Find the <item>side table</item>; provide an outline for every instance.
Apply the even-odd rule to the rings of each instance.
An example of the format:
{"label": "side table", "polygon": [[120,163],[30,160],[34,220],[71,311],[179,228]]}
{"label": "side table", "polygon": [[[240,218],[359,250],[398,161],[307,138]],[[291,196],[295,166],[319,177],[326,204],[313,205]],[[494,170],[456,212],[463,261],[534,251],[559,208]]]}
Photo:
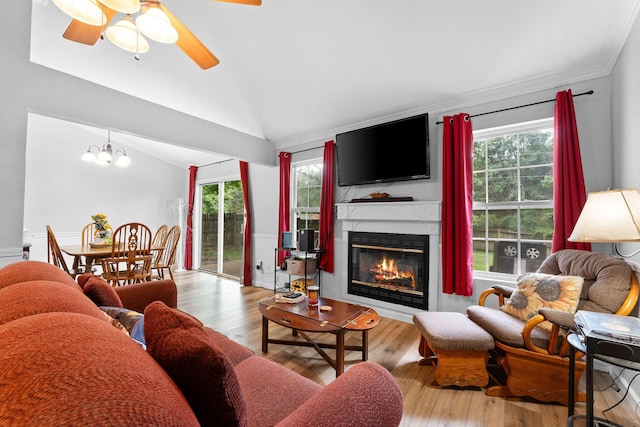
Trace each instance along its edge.
{"label": "side table", "polygon": [[[569,382],[568,415],[567,426],[572,426],[576,419],[586,418],[586,426],[609,427],[623,427],[623,426],[601,418],[594,417],[593,408],[593,380],[594,358],[613,365],[636,371],[640,371],[640,363],[595,353],[589,353],[586,346],[575,332],[566,337],[570,345],[569,362]],[[586,416],[578,415],[574,415],[575,397],[574,383],[575,371],[575,356],[576,350],[585,353],[586,361]]]}

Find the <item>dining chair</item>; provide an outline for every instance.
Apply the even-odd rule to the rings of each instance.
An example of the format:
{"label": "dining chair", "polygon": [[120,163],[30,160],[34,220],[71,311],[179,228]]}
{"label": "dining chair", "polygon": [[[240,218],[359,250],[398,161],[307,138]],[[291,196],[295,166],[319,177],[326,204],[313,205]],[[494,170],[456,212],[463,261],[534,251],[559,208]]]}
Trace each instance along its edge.
{"label": "dining chair", "polygon": [[111,257],[102,258],[103,278],[111,283],[112,286],[125,285],[150,280],[151,274],[151,266],[152,256],[151,252],[152,234],[149,228],[144,224],[132,222],[122,225],[115,230],[112,237],[112,250]]}
{"label": "dining chair", "polygon": [[166,239],[164,249],[158,262],[154,260],[151,267],[152,272],[156,270],[158,279],[164,279],[164,270],[168,270],[171,280],[175,280],[172,271],[172,267],[174,263],[177,249],[181,234],[181,227],[175,224],[169,231]]}
{"label": "dining chair", "polygon": [[47,242],[48,244],[47,261],[52,264],[62,269],[67,273],[73,278],[85,272],[84,268],[73,269],[69,268],[64,258],[51,227],[48,225],[46,226],[47,232]]}
{"label": "dining chair", "polygon": [[152,242],[152,248],[162,248],[160,249],[152,249],[152,256],[153,254],[152,264],[156,264],[160,262],[164,248],[166,244],[169,229],[168,225],[164,224],[159,227],[154,236]]}
{"label": "dining chair", "polygon": [[92,222],[85,225],[82,230],[81,238],[81,242],[82,246],[87,245],[93,241],[95,230],[95,224],[96,223]]}

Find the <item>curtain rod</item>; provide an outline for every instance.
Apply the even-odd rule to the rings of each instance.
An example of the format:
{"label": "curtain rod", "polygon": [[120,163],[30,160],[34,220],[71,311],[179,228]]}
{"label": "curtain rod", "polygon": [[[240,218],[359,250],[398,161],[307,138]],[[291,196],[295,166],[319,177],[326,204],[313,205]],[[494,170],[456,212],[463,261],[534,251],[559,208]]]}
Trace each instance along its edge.
{"label": "curtain rod", "polygon": [[[481,113],[473,115],[469,115],[469,117],[476,117],[496,113],[517,109],[532,106],[556,101],[555,97],[554,99],[551,99],[532,103],[513,107],[506,108],[498,110]],[[574,94],[573,97],[576,97],[586,95],[591,95],[595,92],[593,90],[589,90],[589,91],[578,94]],[[436,125],[442,124],[442,121],[437,121]]]}
{"label": "curtain rod", "polygon": [[220,164],[231,161],[235,160],[237,159],[232,158],[228,158],[230,159],[227,159],[219,161],[209,163],[198,166],[199,167],[211,166],[212,165]]}

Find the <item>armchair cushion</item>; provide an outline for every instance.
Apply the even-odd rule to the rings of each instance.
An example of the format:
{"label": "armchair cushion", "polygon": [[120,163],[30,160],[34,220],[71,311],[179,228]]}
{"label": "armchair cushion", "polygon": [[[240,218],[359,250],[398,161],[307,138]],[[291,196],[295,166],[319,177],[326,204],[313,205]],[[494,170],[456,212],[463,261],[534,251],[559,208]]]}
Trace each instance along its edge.
{"label": "armchair cushion", "polygon": [[[570,313],[575,313],[579,302],[584,278],[577,276],[564,276],[534,273],[524,273],[518,280],[518,287],[500,309],[505,312],[525,322],[537,314],[539,308],[550,308]],[[550,322],[544,321],[537,326],[550,332],[552,326]]]}
{"label": "armchair cushion", "polygon": [[579,310],[615,313],[629,294],[631,269],[624,260],[609,255],[571,249],[554,252],[545,260],[538,270],[540,273],[569,275],[580,276],[584,278],[582,297],[578,307]]}
{"label": "armchair cushion", "polygon": [[[525,322],[517,318],[502,311],[489,307],[473,305],[467,308],[467,315],[472,321],[480,326],[493,336],[495,340],[510,346],[524,349],[525,345],[522,333]],[[546,348],[549,340],[549,332],[538,328],[534,328],[531,333],[531,337],[532,343],[541,348]]]}

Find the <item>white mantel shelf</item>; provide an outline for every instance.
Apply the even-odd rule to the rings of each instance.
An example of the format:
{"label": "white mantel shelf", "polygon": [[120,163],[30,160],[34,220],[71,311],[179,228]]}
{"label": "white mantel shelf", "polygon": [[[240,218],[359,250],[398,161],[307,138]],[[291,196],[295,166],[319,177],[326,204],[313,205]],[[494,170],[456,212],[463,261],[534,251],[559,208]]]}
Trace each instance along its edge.
{"label": "white mantel shelf", "polygon": [[[410,201],[408,202],[376,202],[346,203],[336,204],[337,210],[336,216],[338,220],[343,221],[343,231],[359,231],[362,226],[366,227],[369,232],[372,225],[380,232],[406,232],[398,230],[398,226],[414,234],[440,235],[441,202],[427,201]],[[377,226],[370,223],[377,223]]]}
{"label": "white mantel shelf", "polygon": [[[441,225],[441,203],[437,201],[405,201],[401,202],[370,202],[342,203],[336,204],[336,219],[340,222],[343,236],[342,240],[344,259],[344,266],[349,265],[345,255],[349,252],[348,246],[349,232],[368,232],[418,234],[429,236],[429,262],[428,309],[432,311],[436,310],[438,303],[439,253],[439,240]],[[342,273],[342,281],[345,285],[341,287],[341,297],[345,300],[374,307],[382,315],[411,323],[412,315],[420,310],[348,294],[346,284],[348,280],[347,268],[343,268]]]}

